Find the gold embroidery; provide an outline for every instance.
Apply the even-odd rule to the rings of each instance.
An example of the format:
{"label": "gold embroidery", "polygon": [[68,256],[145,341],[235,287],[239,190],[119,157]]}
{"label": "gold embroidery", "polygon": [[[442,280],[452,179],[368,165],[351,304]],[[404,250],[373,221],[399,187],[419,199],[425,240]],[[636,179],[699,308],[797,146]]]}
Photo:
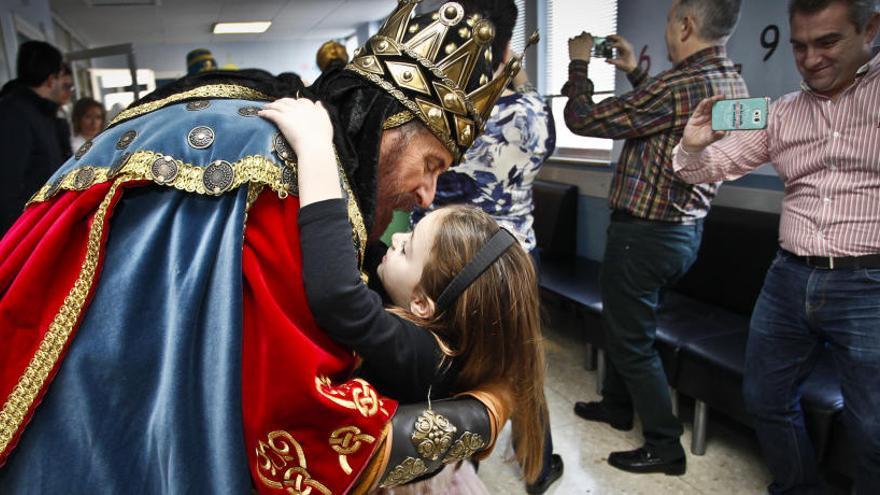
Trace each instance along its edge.
{"label": "gold embroidery", "polygon": [[[121,167],[114,169],[105,167],[87,166],[72,169],[55,181],[44,185],[26,204],[46,201],[62,190],[82,190],[84,177],[89,178],[92,185],[109,181],[117,177],[124,177],[126,181],[151,180],[158,184],[184,191],[207,195],[216,195],[215,191],[206,189],[204,182],[205,168],[169,158],[173,161],[175,174],[171,180],[156,176],[152,166],[156,160],[166,155],[150,151],[138,151],[130,156]],[[234,180],[225,190],[234,189],[246,184],[272,188],[283,200],[289,193],[298,194],[296,179],[296,163],[290,162],[283,166],[266,157],[256,155],[246,157],[234,163],[230,164],[234,171]],[[359,267],[363,264],[367,239],[366,227],[354,193],[341,166],[341,162],[337,156],[342,185],[347,197],[347,208],[350,222],[353,228],[353,240],[358,256]],[[250,190],[247,201],[250,208],[252,196]],[[364,282],[368,282],[366,274],[361,273]]]}
{"label": "gold embroidery", "polygon": [[485,447],[485,443],[480,435],[466,431],[454,444],[443,459],[442,463],[448,463],[457,462],[469,458],[475,453],[481,450]]}
{"label": "gold embroidery", "polygon": [[4,452],[15,433],[22,427],[24,418],[33,405],[48,376],[57,363],[60,355],[67,343],[71,333],[78,320],[92,288],[99,261],[105,220],[110,204],[122,180],[120,179],[111,186],[95,213],[89,229],[86,255],[75,283],[66,297],[32,359],[0,411],[0,452]]}
{"label": "gold embroidery", "polygon": [[402,92],[393,85],[375,74],[363,70],[359,67],[350,63],[346,68],[355,72],[366,78],[383,89],[390,94],[420,119],[452,154],[456,161],[460,156],[460,152],[454,141],[448,132],[445,132],[443,128],[430,121],[422,113],[419,107]]}
{"label": "gold embroidery", "polygon": [[[336,158],[343,189],[346,195],[347,201],[347,209],[350,222],[353,228],[353,236],[356,249],[358,253],[358,266],[362,268],[365,256],[365,252],[368,236],[363,218],[354,193],[349,183],[337,153]],[[361,277],[364,283],[368,283],[369,279],[367,273],[362,270]]]}
{"label": "gold embroidery", "polygon": [[251,208],[258,198],[264,189],[265,185],[256,183],[248,183],[248,189],[245,212],[247,213]]}
{"label": "gold embroidery", "polygon": [[407,457],[402,463],[394,468],[380,485],[381,488],[388,488],[404,484],[427,472],[427,467],[421,459]]}
{"label": "gold embroidery", "polygon": [[202,86],[161,99],[129,108],[119,113],[109,125],[112,126],[124,121],[159,109],[167,105],[189,98],[215,98],[238,99],[271,101],[272,98],[256,90],[243,86],[231,84],[215,84]]}
{"label": "gold embroidery", "polygon": [[447,418],[430,410],[426,410],[416,419],[412,440],[420,456],[425,459],[435,461],[450,448],[453,436],[457,429]]}
{"label": "gold embroidery", "polygon": [[326,398],[343,407],[356,410],[364,417],[371,417],[380,411],[388,416],[388,412],[384,407],[384,401],[379,399],[373,387],[363,379],[357,378],[338,386],[334,386],[326,376],[316,376],[315,383],[317,391]]}
{"label": "gold embroidery", "polygon": [[398,127],[411,121],[415,116],[409,110],[405,110],[387,118],[383,124],[383,130],[387,130],[393,128]]}
{"label": "gold embroidery", "polygon": [[[171,187],[180,190],[205,195],[215,195],[213,191],[206,190],[203,179],[205,168],[175,160],[177,174],[170,180],[155,176],[152,164],[164,155],[150,151],[138,151],[132,155],[124,165],[116,172],[117,176],[125,176],[126,180],[151,180],[160,185]],[[233,183],[228,189],[233,189],[248,183],[256,183],[269,187],[277,193],[287,192],[287,186],[282,181],[281,167],[273,161],[264,156],[246,156],[232,165],[235,171]],[[58,190],[77,190],[75,180],[81,169],[73,169],[64,174],[55,185],[47,184],[37,192],[28,203],[48,200]],[[114,178],[108,176],[108,168],[94,168],[94,177],[92,184],[105,182]]]}
{"label": "gold embroidery", "polygon": [[325,495],[331,495],[331,491],[321,483],[311,478],[307,470],[306,459],[301,446],[287,431],[278,430],[269,433],[266,441],[259,441],[255,450],[258,458],[257,473],[260,480],[267,486],[274,489],[282,489],[292,495],[309,495],[313,489]]}
{"label": "gold embroidery", "polygon": [[347,456],[356,453],[360,448],[363,442],[372,444],[376,438],[366,434],[362,434],[360,429],[354,426],[347,426],[336,430],[332,433],[329,441],[331,448],[339,454],[339,462],[342,470],[349,476],[353,471],[348,462]]}

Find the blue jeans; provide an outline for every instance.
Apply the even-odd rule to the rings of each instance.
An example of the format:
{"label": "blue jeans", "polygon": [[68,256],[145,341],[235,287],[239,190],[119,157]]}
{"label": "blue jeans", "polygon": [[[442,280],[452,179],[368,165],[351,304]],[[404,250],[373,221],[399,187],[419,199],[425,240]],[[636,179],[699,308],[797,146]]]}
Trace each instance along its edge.
{"label": "blue jeans", "polygon": [[606,340],[606,349],[609,360],[603,385],[603,404],[608,411],[619,417],[632,416],[634,410],[641,419],[647,448],[659,456],[673,459],[685,456],[679,439],[683,431],[680,421],[673,415],[667,379],[660,357],[654,345],[656,336],[656,316],[661,290],[672,285],[685,274],[696,259],[702,235],[703,221],[688,225],[654,222],[633,223],[612,221],[609,227],[605,255],[600,274],[603,308],[602,317]]}
{"label": "blue jeans", "polygon": [[774,479],[768,490],[773,494],[818,493],[817,463],[812,445],[805,429],[800,403],[800,387],[815,365],[817,358],[827,345],[840,378],[845,405],[843,417],[857,458],[856,490],[858,494],[880,494],[880,270],[833,270],[813,269],[781,251],[770,267],[753,313],[747,349],[743,392],[747,408],[754,418],[761,447]]}

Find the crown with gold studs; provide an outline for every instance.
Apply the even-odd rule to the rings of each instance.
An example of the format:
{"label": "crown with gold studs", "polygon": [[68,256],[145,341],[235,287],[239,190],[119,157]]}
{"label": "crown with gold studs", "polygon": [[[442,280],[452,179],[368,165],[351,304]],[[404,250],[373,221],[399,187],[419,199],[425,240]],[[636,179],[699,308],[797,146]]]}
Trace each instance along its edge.
{"label": "crown with gold studs", "polygon": [[[403,123],[415,117],[419,118],[450,151],[457,161],[482,131],[485,122],[505,87],[520,69],[522,56],[514,56],[495,79],[491,78],[491,44],[495,34],[493,23],[477,14],[467,16],[462,6],[455,2],[444,3],[435,13],[411,18],[413,11],[422,0],[398,0],[398,5],[378,32],[356,51],[353,61],[346,67],[381,87],[398,100],[408,110],[388,118],[384,127],[389,128]],[[538,41],[536,32],[530,40],[530,45]]]}

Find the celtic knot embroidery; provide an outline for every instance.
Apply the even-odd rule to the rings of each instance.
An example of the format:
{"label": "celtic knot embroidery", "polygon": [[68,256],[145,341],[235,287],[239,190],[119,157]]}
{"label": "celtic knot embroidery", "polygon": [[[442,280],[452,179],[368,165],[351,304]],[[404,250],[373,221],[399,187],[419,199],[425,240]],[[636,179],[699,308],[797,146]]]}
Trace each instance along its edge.
{"label": "celtic knot embroidery", "polygon": [[360,429],[354,426],[348,426],[336,430],[332,433],[329,441],[331,448],[339,454],[339,462],[342,469],[346,474],[351,474],[353,470],[348,463],[347,456],[356,453],[361,447],[363,442],[371,444],[375,441],[375,438],[366,434],[362,434]]}
{"label": "celtic knot embroidery", "polygon": [[306,459],[301,446],[287,431],[279,430],[268,434],[266,441],[259,441],[256,449],[258,478],[267,486],[274,489],[281,489],[292,495],[310,495],[314,490],[324,495],[331,495],[331,491],[321,483],[311,478],[307,470]]}
{"label": "celtic knot embroidery", "polygon": [[417,419],[415,425],[415,429],[412,435],[412,440],[419,454],[422,458],[434,461],[447,451],[451,445],[453,436],[457,430],[455,426],[451,424],[447,418],[430,410],[425,410]]}
{"label": "celtic knot embroidery", "polygon": [[316,390],[326,398],[343,407],[356,410],[363,416],[369,418],[381,411],[385,416],[391,416],[384,407],[384,402],[378,396],[374,388],[365,380],[358,378],[340,385],[333,385],[327,376],[317,376],[315,380]]}

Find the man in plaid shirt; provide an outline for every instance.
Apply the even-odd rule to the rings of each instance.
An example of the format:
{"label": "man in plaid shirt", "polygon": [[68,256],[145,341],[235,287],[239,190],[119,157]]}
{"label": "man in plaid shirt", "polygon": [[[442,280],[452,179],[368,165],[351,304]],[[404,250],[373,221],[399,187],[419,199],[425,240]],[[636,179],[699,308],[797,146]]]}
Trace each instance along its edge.
{"label": "man in plaid shirt", "polygon": [[661,289],[671,285],[688,270],[696,258],[702,234],[702,224],[719,184],[690,185],[675,177],[672,167],[672,153],[694,108],[704,98],[718,94],[733,98],[748,97],[747,87],[723,48],[738,22],[741,0],[673,0],[667,19],[665,36],[669,58],[675,67],[652,78],[638,67],[631,44],[619,36],[609,36],[618,56],[607,61],[625,72],[635,89],[629,93],[594,104],[592,82],[587,78],[593,39],[587,32],[569,40],[569,80],[561,92],[569,98],[564,114],[566,124],[572,132],[586,136],[626,140],[610,186],[609,205],[612,210],[600,280],[603,304],[603,322],[609,359],[601,402],[576,402],[575,413],[587,420],[605,422],[620,430],[631,430],[634,410],[642,420],[645,446],[632,451],[610,453],[609,464],[625,471],[684,474],[687,460],[680,442],[683,427],[673,414],[664,369],[654,346],[656,330],[656,310]]}

